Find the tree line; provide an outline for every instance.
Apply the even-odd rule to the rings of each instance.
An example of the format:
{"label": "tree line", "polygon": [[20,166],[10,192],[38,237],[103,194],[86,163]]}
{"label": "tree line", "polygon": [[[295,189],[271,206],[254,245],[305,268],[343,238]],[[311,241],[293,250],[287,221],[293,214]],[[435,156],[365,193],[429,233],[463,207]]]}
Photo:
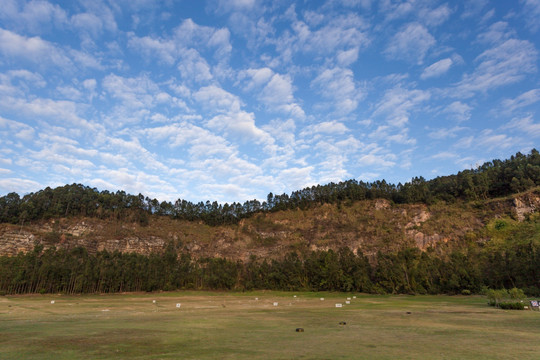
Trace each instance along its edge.
{"label": "tree line", "polygon": [[492,160],[474,169],[462,171],[455,175],[443,176],[427,181],[422,177],[415,177],[409,183],[393,185],[383,180],[371,182],[353,180],[314,186],[282,195],[268,194],[266,201],[250,200],[243,203],[219,204],[216,200],[196,203],[181,199],[171,202],[152,199],[141,194],[135,195],[128,194],[124,191],[111,192],[106,190],[102,191],[80,184],[67,185],[52,189],[48,188],[22,196],[12,192],[0,198],[0,222],[22,224],[27,221],[73,216],[85,216],[105,219],[110,218],[136,222],[146,225],[152,215],[195,221],[202,221],[210,225],[233,224],[256,213],[300,208],[305,209],[327,203],[340,204],[369,199],[383,198],[398,203],[424,203],[428,204],[440,201],[453,202],[460,200],[479,200],[502,196],[527,190],[540,185],[540,154],[534,148],[529,155],[518,153],[505,160]]}
{"label": "tree line", "polygon": [[0,256],[0,294],[57,293],[105,293],[186,289],[233,290],[250,290],[259,289],[295,291],[299,290],[407,294],[467,294],[480,292],[484,287],[495,288],[522,288],[529,296],[540,296],[540,244],[536,238],[524,241],[512,242],[506,247],[495,250],[472,246],[463,250],[454,250],[442,257],[431,250],[423,252],[416,248],[405,248],[395,253],[384,254],[379,252],[371,262],[360,250],[355,253],[348,248],[342,248],[336,251],[314,251],[301,254],[290,252],[280,259],[261,259],[253,256],[246,262],[229,260],[224,258],[192,258],[189,253],[179,250],[177,245],[170,243],[164,252],[147,255],[102,251],[91,255],[82,246],[70,250],[52,247],[44,250],[43,246],[36,246],[33,251],[12,257]]}

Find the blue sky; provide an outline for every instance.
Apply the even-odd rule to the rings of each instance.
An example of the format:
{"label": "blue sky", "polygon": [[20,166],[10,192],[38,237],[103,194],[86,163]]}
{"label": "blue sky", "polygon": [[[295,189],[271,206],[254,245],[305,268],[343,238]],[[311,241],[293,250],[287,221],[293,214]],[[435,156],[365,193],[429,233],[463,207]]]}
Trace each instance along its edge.
{"label": "blue sky", "polygon": [[433,177],[451,174],[496,158],[504,159],[519,151],[526,153],[537,146],[540,135],[540,78],[538,72],[540,41],[540,0],[492,1],[381,0],[271,1],[254,0],[162,1],[139,0],[47,1],[0,0],[0,196],[13,191],[23,194],[51,186],[80,183],[103,190],[140,193],[163,200],[217,201],[226,202],[265,199],[268,193],[287,193],[312,185],[351,179],[370,181],[381,179],[394,183],[409,181],[413,176]]}

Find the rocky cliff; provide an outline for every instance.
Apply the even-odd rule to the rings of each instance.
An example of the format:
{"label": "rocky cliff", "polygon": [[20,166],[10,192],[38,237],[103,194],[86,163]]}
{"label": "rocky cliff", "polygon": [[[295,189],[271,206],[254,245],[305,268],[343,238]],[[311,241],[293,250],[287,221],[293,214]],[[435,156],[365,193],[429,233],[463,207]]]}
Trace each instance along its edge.
{"label": "rocky cliff", "polygon": [[462,245],[464,241],[487,241],[481,230],[493,219],[507,217],[523,222],[529,214],[538,212],[540,205],[540,192],[536,190],[508,198],[467,203],[424,205],[396,205],[384,200],[365,201],[342,205],[326,205],[306,210],[293,210],[271,213],[262,213],[243,220],[237,225],[211,227],[202,223],[173,220],[165,217],[151,217],[148,227],[114,220],[89,218],[64,218],[23,225],[0,224],[0,255],[15,255],[20,252],[30,252],[36,244],[41,244],[46,248],[53,246],[68,249],[83,245],[91,253],[103,250],[146,254],[162,251],[169,242],[197,257],[223,257],[246,260],[253,255],[260,257],[278,257],[290,251],[322,250],[335,249],[346,246],[355,251],[360,248],[366,255],[372,255],[379,251],[392,251],[404,246],[415,246],[423,250],[429,247],[444,248]]}

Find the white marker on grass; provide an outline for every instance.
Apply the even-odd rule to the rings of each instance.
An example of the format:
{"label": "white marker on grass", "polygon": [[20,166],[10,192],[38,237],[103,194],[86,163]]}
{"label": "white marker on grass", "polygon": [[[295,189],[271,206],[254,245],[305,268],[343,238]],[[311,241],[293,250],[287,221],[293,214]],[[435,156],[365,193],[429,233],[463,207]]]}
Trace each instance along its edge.
{"label": "white marker on grass", "polygon": [[180,302],[179,304],[178,302],[176,305],[176,308],[180,308],[181,306]]}

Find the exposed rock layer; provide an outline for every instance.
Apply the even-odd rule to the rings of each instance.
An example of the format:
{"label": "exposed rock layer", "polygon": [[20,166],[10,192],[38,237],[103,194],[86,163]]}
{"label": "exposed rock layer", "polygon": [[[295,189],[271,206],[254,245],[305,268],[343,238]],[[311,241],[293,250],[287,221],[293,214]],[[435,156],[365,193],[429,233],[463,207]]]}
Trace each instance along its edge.
{"label": "exposed rock layer", "polygon": [[238,225],[210,227],[201,223],[152,217],[147,227],[110,220],[88,219],[59,219],[21,226],[8,224],[0,224],[0,255],[14,255],[32,250],[35,244],[41,244],[46,248],[53,246],[68,249],[83,245],[90,253],[104,250],[148,254],[161,251],[172,241],[180,251],[187,251],[197,257],[223,257],[246,260],[253,255],[260,257],[279,257],[290,251],[328,250],[347,246],[356,252],[359,248],[367,255],[373,255],[378,251],[392,251],[404,246],[415,246],[423,250],[443,244],[452,246],[458,244],[469,234],[478,231],[494,218],[506,216],[521,221],[540,208],[540,195],[536,190],[510,199],[491,200],[478,204],[396,205],[384,200],[365,201],[341,206],[326,204],[310,210],[294,210],[256,215],[251,218],[242,220]]}

